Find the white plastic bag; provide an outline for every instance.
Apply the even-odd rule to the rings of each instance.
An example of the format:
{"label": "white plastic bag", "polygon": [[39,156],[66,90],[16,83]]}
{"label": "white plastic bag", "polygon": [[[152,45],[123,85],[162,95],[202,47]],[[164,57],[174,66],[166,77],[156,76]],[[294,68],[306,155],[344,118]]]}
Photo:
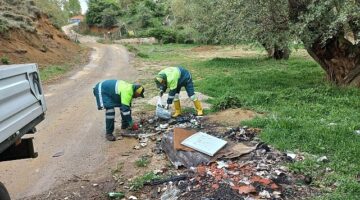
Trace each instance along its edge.
{"label": "white plastic bag", "polygon": [[163,107],[162,100],[160,96],[159,96],[157,101],[156,110],[156,116],[162,119],[163,119],[167,120],[171,118],[171,112]]}

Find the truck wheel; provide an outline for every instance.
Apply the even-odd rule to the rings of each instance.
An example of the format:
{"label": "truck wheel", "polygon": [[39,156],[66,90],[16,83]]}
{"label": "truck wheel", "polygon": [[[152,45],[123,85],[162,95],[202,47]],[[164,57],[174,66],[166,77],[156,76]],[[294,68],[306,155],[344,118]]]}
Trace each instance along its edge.
{"label": "truck wheel", "polygon": [[11,199],[7,190],[4,185],[0,182],[0,200],[11,200]]}

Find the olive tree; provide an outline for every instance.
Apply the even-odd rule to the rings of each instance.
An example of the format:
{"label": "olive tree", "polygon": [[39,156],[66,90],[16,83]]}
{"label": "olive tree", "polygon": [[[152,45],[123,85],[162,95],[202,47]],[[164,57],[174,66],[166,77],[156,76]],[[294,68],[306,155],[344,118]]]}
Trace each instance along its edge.
{"label": "olive tree", "polygon": [[294,31],[303,42],[307,51],[320,65],[326,72],[329,80],[339,85],[351,85],[360,86],[360,46],[359,42],[360,30],[360,0],[288,0],[289,6],[289,13]]}
{"label": "olive tree", "polygon": [[261,44],[268,52],[270,56],[279,59],[288,58],[290,53],[289,48],[289,44],[291,38],[287,8],[287,5],[275,0],[256,0],[252,1],[242,0],[205,0],[201,1],[179,0],[172,0],[172,9],[177,23],[184,24],[189,24],[200,33],[199,41],[210,43],[235,44],[246,42]]}

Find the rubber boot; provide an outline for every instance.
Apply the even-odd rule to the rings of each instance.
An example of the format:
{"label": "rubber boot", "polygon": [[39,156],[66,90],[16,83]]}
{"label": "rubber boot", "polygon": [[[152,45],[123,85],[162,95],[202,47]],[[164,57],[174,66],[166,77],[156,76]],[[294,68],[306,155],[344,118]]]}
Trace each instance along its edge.
{"label": "rubber boot", "polygon": [[197,112],[197,116],[203,116],[203,109],[200,101],[199,100],[195,100],[194,103],[195,108]]}
{"label": "rubber boot", "polygon": [[174,101],[174,103],[175,113],[171,116],[175,118],[181,115],[181,109],[180,100],[176,101]]}
{"label": "rubber boot", "polygon": [[112,134],[106,134],[106,139],[109,141],[116,141],[116,139],[114,135]]}

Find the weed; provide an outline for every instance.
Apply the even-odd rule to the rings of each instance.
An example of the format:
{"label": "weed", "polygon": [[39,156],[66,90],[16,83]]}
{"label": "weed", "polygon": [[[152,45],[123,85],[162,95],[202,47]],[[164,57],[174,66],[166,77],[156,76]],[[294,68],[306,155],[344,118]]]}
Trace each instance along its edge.
{"label": "weed", "polygon": [[138,167],[147,167],[150,162],[150,161],[147,156],[142,156],[142,157],[135,161],[135,165]]}
{"label": "weed", "polygon": [[6,56],[2,56],[0,60],[1,60],[1,63],[5,65],[9,65],[10,63],[9,58]]}
{"label": "weed", "polygon": [[152,172],[149,172],[147,173],[142,176],[136,178],[132,181],[130,183],[131,190],[137,191],[138,190],[142,188],[146,182],[148,182],[152,180],[161,178],[161,176],[159,176]]}
{"label": "weed", "polygon": [[230,108],[238,108],[242,106],[242,105],[241,101],[239,97],[232,94],[226,94],[220,98],[216,99],[212,106],[212,110],[216,111],[223,110]]}
{"label": "weed", "polygon": [[136,55],[142,58],[149,58],[149,55],[141,52],[140,52]]}
{"label": "weed", "polygon": [[45,81],[45,82],[50,80],[55,79],[60,76],[67,72],[69,70],[70,66],[67,65],[63,66],[51,65],[53,66],[48,66],[41,68],[40,69],[40,75],[42,80]]}

